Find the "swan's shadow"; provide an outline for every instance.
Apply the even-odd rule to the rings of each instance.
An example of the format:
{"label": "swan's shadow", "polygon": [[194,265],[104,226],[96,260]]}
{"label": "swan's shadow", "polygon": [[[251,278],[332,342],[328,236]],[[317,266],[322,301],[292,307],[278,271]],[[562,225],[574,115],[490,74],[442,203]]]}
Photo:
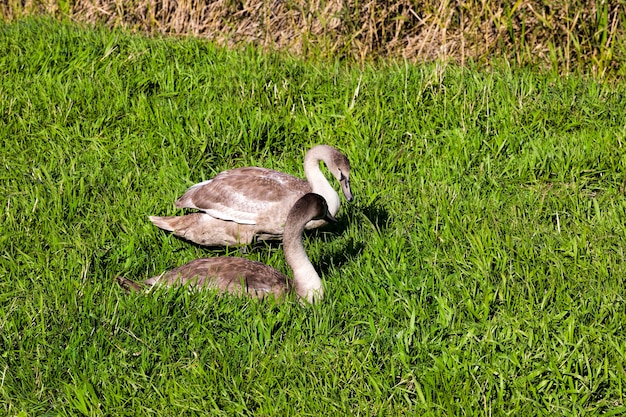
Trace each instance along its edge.
{"label": "swan's shadow", "polygon": [[[351,224],[363,225],[363,219],[371,224],[373,228],[380,232],[388,227],[389,216],[387,211],[382,207],[376,204],[371,204],[363,208],[351,206],[346,210],[346,215],[339,218],[337,223],[326,225],[325,227],[308,232],[311,238],[318,238],[328,242],[329,249],[323,249],[321,255],[314,264],[317,271],[323,274],[327,273],[332,266],[340,268],[345,264],[358,257],[362,252],[365,246],[361,233],[357,233],[355,238],[353,233],[348,230]],[[341,242],[335,245],[332,240],[337,240]]]}

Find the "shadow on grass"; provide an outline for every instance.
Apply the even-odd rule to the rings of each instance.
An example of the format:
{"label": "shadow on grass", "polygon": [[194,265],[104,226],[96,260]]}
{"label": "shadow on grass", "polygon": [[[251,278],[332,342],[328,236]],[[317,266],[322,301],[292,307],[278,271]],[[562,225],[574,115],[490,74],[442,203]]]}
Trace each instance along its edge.
{"label": "shadow on grass", "polygon": [[[356,233],[350,232],[350,225],[355,223],[357,229],[369,226],[364,222],[368,222],[378,233],[387,228],[389,217],[388,212],[381,206],[374,202],[366,207],[362,208],[355,206],[349,206],[345,216],[338,217],[338,222],[310,232],[312,238],[328,239],[328,243],[324,248],[321,255],[315,264],[316,270],[322,274],[326,274],[332,266],[339,268],[360,256],[366,246],[363,240],[364,233]],[[328,238],[328,235],[333,235],[334,237]]]}
{"label": "shadow on grass", "polygon": [[329,271],[332,267],[339,269],[344,265],[350,262],[361,254],[365,246],[363,242],[358,242],[351,238],[349,238],[343,241],[340,246],[335,245],[335,247],[329,250],[323,250],[322,253],[314,263],[314,266],[320,275],[327,275]]}
{"label": "shadow on grass", "polygon": [[367,218],[377,231],[380,232],[388,228],[390,218],[388,213],[385,208],[375,202],[364,208],[361,212],[363,216]]}

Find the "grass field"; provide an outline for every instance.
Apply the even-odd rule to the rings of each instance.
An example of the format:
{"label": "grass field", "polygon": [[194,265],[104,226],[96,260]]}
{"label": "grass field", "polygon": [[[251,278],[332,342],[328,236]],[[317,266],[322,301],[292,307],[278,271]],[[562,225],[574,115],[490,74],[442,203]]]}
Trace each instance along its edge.
{"label": "grass field", "polygon": [[[25,416],[254,415],[616,415],[626,413],[625,197],[626,83],[602,83],[585,77],[560,77],[496,63],[490,71],[440,64],[357,67],[311,63],[251,49],[228,51],[199,40],[149,39],[109,30],[87,30],[46,20],[25,20],[0,26],[0,218],[0,414]],[[210,292],[159,289],[149,294],[125,294],[115,283],[116,274],[139,280],[192,259],[236,252],[208,250],[185,243],[153,227],[146,216],[177,214],[173,202],[187,187],[228,168],[255,164],[301,175],[304,151],[319,142],[334,145],[351,158],[354,203],[341,205],[338,225],[308,234],[304,245],[325,283],[326,299],[316,306],[303,306],[291,298],[281,303],[216,296]],[[259,243],[244,255],[288,272],[280,245]]]}

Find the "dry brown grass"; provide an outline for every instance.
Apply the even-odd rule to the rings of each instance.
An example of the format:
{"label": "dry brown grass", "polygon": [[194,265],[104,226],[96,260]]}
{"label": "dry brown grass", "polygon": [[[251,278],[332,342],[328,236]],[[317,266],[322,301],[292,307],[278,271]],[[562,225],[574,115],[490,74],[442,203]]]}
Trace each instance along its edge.
{"label": "dry brown grass", "polygon": [[7,5],[0,5],[0,13],[8,20],[27,14],[43,12],[56,15],[69,15],[74,20],[126,28],[151,34],[190,35],[208,38],[227,46],[253,44],[264,48],[285,50],[303,56],[351,58],[359,62],[380,58],[399,58],[413,61],[452,60],[463,63],[469,60],[487,62],[496,55],[521,65],[536,64],[555,67],[562,73],[583,69],[599,75],[624,73],[626,54],[625,40],[626,6],[625,0],[584,1],[518,0],[514,2],[494,0],[401,0],[394,2],[379,0],[228,0],[209,1],[191,0],[9,0]]}

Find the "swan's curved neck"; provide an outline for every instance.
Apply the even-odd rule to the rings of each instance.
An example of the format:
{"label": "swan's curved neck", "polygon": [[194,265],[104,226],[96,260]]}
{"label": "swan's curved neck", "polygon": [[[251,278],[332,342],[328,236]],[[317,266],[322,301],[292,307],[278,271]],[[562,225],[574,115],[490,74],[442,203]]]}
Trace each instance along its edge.
{"label": "swan's curved neck", "polygon": [[340,205],[339,195],[331,185],[328,180],[322,172],[320,168],[320,162],[323,161],[328,165],[324,160],[324,155],[314,148],[306,154],[304,164],[304,171],[308,182],[311,186],[313,192],[324,197],[327,203],[330,214],[334,216],[338,212]]}
{"label": "swan's curved neck", "polygon": [[305,251],[302,241],[302,234],[304,230],[305,223],[294,225],[294,227],[287,227],[284,234],[283,241],[284,252],[287,264],[289,265],[293,272],[295,290],[299,296],[311,303],[321,300],[323,296],[323,290],[322,281],[310,261]]}

